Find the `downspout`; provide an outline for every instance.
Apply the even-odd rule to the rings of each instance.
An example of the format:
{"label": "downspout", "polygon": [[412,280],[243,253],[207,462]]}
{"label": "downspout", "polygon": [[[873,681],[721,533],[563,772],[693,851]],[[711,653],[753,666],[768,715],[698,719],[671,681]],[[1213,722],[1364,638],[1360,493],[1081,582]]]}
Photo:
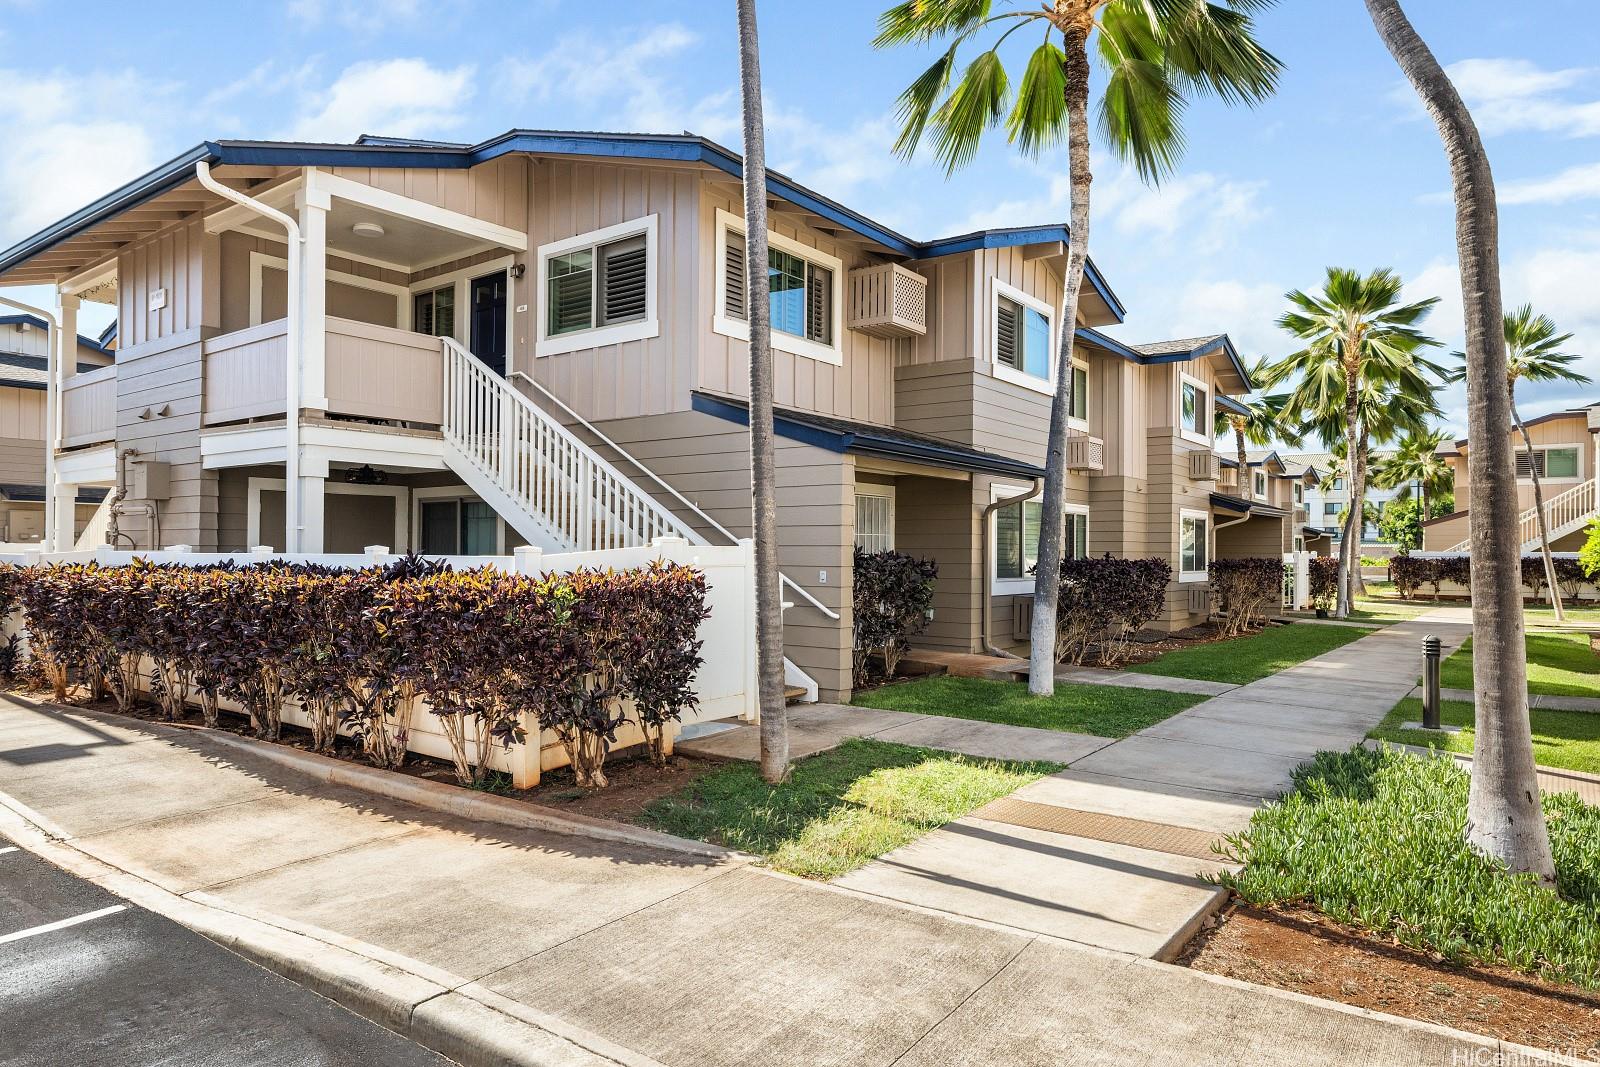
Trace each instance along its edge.
{"label": "downspout", "polygon": [[287,256],[286,406],[285,509],[285,552],[298,552],[301,544],[299,468],[301,354],[303,345],[303,298],[300,281],[303,267],[304,243],[298,223],[289,215],[224,185],[212,177],[208,163],[203,160],[196,163],[196,178],[203,187],[221,197],[246,208],[282,226],[286,230]]}
{"label": "downspout", "polygon": [[989,558],[990,550],[990,519],[994,512],[1001,508],[1032,499],[1040,494],[1043,486],[1040,479],[1034,478],[1030,491],[1021,495],[994,501],[982,510],[980,528],[980,557],[984,592],[980,607],[980,639],[983,650],[991,655],[1003,658],[1018,659],[1023,658],[992,645],[990,633],[990,618],[992,610],[993,586],[993,569]]}
{"label": "downspout", "polygon": [[[60,415],[62,379],[60,358],[57,350],[61,345],[59,322],[54,313],[7,297],[0,296],[0,304],[40,317],[48,323],[47,352],[47,383],[45,473],[45,533],[42,544],[46,551],[62,551],[56,544],[56,455],[61,439],[61,419]],[[72,358],[76,359],[75,345]]]}

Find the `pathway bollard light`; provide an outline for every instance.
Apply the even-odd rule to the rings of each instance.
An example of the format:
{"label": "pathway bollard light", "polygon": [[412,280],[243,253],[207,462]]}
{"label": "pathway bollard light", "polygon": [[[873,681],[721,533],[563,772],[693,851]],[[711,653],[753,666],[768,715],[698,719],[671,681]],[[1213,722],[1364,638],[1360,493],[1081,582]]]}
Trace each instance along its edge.
{"label": "pathway bollard light", "polygon": [[1428,635],[1423,638],[1422,647],[1424,664],[1423,675],[1423,728],[1430,730],[1440,730],[1440,677],[1442,644],[1440,638],[1434,635]]}

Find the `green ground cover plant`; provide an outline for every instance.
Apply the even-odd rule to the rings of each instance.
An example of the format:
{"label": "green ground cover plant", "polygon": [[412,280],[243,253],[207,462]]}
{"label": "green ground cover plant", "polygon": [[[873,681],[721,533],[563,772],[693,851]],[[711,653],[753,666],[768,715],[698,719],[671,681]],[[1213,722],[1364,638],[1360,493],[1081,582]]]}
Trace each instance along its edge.
{"label": "green ground cover plant", "polygon": [[1062,767],[1054,763],[996,761],[866,739],[850,739],[834,749],[795,762],[790,779],[776,786],[764,782],[755,763],[733,762],[703,775],[677,794],[650,803],[638,818],[643,824],[668,833],[708,841],[764,857],[776,869],[809,878],[833,879]]}
{"label": "green ground cover plant", "polygon": [[1343,753],[1324,752],[1295,772],[1293,792],[1257,812],[1246,830],[1227,839],[1226,851],[1242,868],[1216,878],[1254,905],[1309,905],[1333,918],[1456,962],[1500,965],[1590,989],[1600,988],[1600,812],[1567,793],[1544,796],[1558,878],[1558,893],[1471,850],[1463,839],[1469,776],[1451,760],[1358,748]]}

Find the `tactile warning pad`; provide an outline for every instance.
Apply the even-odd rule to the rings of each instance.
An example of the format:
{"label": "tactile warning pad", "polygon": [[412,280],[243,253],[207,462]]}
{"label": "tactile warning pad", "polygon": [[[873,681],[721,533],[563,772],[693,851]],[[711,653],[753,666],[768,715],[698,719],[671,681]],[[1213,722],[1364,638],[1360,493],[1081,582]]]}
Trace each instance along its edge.
{"label": "tactile warning pad", "polygon": [[1199,859],[1219,861],[1224,859],[1211,846],[1222,839],[1217,833],[1113,815],[1033,802],[1008,797],[996,800],[970,813],[971,817]]}

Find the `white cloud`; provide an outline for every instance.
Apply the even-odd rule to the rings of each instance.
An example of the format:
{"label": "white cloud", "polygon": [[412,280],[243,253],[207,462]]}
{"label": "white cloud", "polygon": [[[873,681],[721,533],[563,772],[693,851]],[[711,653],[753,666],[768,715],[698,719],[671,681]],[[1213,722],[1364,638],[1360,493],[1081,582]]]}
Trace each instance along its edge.
{"label": "white cloud", "polygon": [[[1514,58],[1478,58],[1459,61],[1447,67],[1447,72],[1472,111],[1477,124],[1486,135],[1528,131],[1552,133],[1573,137],[1600,136],[1600,99],[1594,99],[1593,87],[1600,72],[1589,68],[1546,70],[1527,60]],[[1420,107],[1408,85],[1405,89],[1413,107]]]}
{"label": "white cloud", "polygon": [[1547,177],[1521,180],[1504,183],[1497,187],[1497,200],[1501,205],[1532,204],[1561,204],[1576,200],[1600,198],[1600,163],[1573,166]]}
{"label": "white cloud", "polygon": [[1158,313],[1162,326],[1155,337],[1140,336],[1137,341],[1228,333],[1243,357],[1250,362],[1263,355],[1282,355],[1290,341],[1274,322],[1285,310],[1283,290],[1273,285],[1218,278],[1190,280],[1174,294],[1169,304]]}
{"label": "white cloud", "polygon": [[442,70],[417,57],[361,62],[346,68],[331,85],[302,94],[306,111],[290,130],[292,139],[334,142],[349,141],[364,133],[425,136],[449,132],[460,125],[475,90],[471,65]]}
{"label": "white cloud", "polygon": [[144,120],[147,113],[164,111],[171,88],[130,73],[86,72],[43,74],[0,69],[0,98],[8,103],[0,113],[0,138],[7,146],[5,167],[0,168],[0,243],[8,244],[30,234],[149,169],[158,161],[156,138]]}

